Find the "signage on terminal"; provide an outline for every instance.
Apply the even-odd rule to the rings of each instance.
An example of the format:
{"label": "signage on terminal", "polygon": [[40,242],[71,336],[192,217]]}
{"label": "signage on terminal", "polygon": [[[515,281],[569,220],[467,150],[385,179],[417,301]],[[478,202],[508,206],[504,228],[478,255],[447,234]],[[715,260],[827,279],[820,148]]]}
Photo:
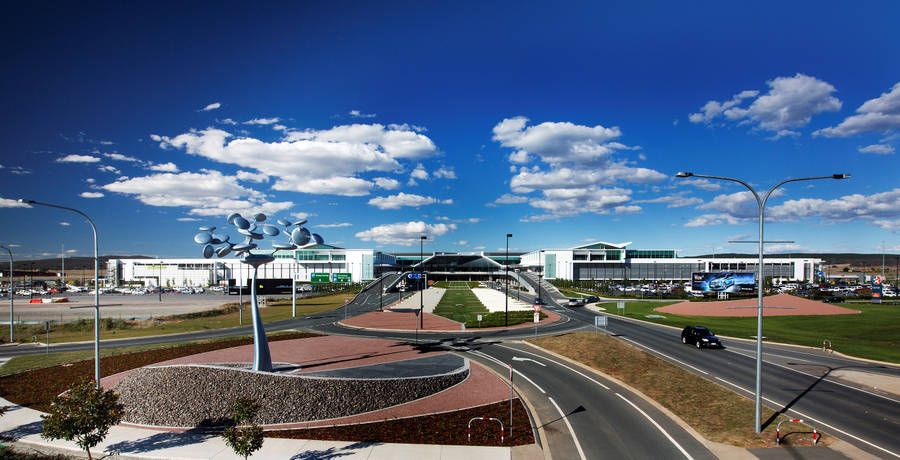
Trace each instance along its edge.
{"label": "signage on terminal", "polygon": [[310,281],[313,283],[326,283],[330,282],[330,277],[329,273],[310,273]]}
{"label": "signage on terminal", "polygon": [[337,283],[350,283],[352,278],[350,273],[333,273],[332,276],[332,282]]}

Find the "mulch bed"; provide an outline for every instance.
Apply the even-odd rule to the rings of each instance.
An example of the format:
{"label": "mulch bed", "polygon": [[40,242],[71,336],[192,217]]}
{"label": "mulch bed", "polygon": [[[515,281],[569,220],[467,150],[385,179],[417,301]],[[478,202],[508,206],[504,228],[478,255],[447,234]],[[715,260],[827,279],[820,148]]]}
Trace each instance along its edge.
{"label": "mulch bed", "polygon": [[[524,407],[518,398],[513,403],[513,434],[509,436],[509,402],[503,402],[447,413],[392,420],[381,422],[323,428],[267,431],[264,437],[275,438],[309,439],[345,441],[428,444],[494,446],[508,446],[527,445],[535,442],[530,422]],[[467,425],[473,417],[492,417],[502,420],[506,438],[500,443],[500,425],[495,421],[474,421],[471,426],[471,442],[467,438]]]}

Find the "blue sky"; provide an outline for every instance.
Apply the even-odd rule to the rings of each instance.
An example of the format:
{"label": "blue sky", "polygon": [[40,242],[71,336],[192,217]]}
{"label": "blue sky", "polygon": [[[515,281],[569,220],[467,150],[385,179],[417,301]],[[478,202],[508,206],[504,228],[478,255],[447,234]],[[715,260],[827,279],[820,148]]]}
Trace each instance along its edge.
{"label": "blue sky", "polygon": [[786,178],[850,173],[852,180],[807,182],[784,187],[768,202],[767,239],[796,241],[767,250],[780,252],[900,252],[900,161],[900,61],[896,60],[898,3],[888,1],[825,5],[820,2],[756,2],[751,6],[706,2],[548,3],[316,2],[257,5],[238,3],[58,4],[30,3],[5,6],[1,82],[3,119],[0,153],[0,243],[12,244],[18,258],[43,258],[64,250],[73,255],[91,254],[90,228],[77,214],[45,208],[23,208],[14,200],[23,197],[81,209],[97,222],[102,253],[199,257],[199,248],[190,240],[199,225],[223,226],[228,212],[263,212],[277,218],[308,218],[310,229],[339,247],[417,250],[419,234],[431,236],[426,251],[499,251],[511,232],[510,248],[570,247],[590,241],[631,242],[634,248],[676,248],[685,255],[752,250],[752,246],[727,244],[730,239],[756,239],[755,202],[738,184],[673,178],[677,171],[737,177],[765,190]]}

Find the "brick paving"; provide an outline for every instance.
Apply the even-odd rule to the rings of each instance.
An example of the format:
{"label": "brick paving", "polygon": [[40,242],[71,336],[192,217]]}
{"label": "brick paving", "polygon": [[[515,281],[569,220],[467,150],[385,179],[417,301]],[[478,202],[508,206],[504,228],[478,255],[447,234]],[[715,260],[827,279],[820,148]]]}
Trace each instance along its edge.
{"label": "brick paving", "polygon": [[[413,312],[395,311],[379,312],[375,311],[338,322],[340,324],[352,327],[379,330],[414,331],[416,327],[416,317]],[[460,323],[429,313],[424,313],[424,327],[420,330],[427,331],[459,331],[463,328]],[[548,316],[539,322],[539,326],[544,326],[560,320],[560,316],[548,310],[541,310]],[[468,331],[486,331],[507,329],[503,327],[493,327],[489,328],[469,328]],[[509,326],[509,328],[515,328],[534,327],[533,321]]]}
{"label": "brick paving", "polygon": [[[823,315],[858,314],[860,311],[785,294],[763,297],[763,316]],[[732,308],[736,307],[756,307],[759,300],[755,298],[728,301],[708,302],[691,302],[687,301],[654,309],[659,312],[682,315],[695,316],[750,317],[755,317],[757,313],[757,308]],[[767,307],[790,307],[788,308],[765,308]]]}

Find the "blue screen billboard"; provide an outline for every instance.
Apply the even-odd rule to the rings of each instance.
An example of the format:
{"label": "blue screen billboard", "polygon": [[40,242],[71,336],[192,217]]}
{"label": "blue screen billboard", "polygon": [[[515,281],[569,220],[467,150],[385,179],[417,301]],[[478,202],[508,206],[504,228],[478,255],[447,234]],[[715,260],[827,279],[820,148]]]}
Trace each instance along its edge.
{"label": "blue screen billboard", "polygon": [[692,290],[702,292],[728,292],[733,293],[746,292],[755,292],[756,288],[755,277],[755,273],[731,272],[696,272],[692,274]]}

